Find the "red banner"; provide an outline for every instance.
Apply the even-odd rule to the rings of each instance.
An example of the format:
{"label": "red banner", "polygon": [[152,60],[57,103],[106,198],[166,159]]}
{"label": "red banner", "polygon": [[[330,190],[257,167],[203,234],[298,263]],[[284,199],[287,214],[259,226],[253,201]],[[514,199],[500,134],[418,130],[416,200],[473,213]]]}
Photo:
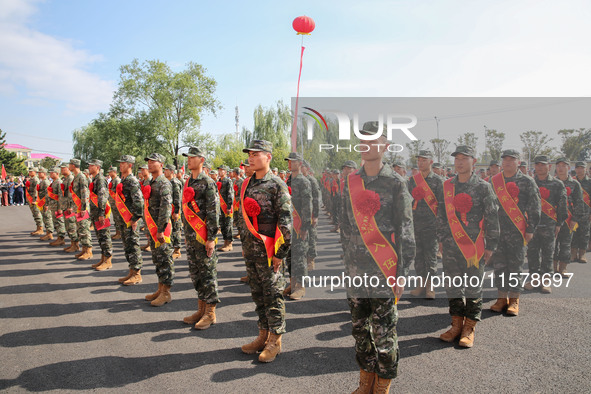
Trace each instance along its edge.
{"label": "red banner", "polygon": [[[98,195],[92,191],[89,190],[90,201],[98,208]],[[111,208],[109,203],[107,202],[104,216],[107,218],[111,217],[110,216]]]}
{"label": "red banner", "polygon": [[73,190],[73,183],[71,183],[69,187],[69,190],[72,195],[72,198],[77,208],[77,213],[81,212],[82,208],[82,204],[81,200],[78,195],[75,194]]}
{"label": "red banner", "polygon": [[557,222],[557,214],[554,207],[548,201],[543,198],[541,198],[541,211],[552,219]]}
{"label": "red banner", "polygon": [[438,202],[433,192],[429,186],[421,173],[420,172],[413,177],[416,185],[426,193],[424,199],[427,204],[435,216],[437,216],[437,210]]}
{"label": "red banner", "polygon": [[132,218],[132,214],[124,203],[125,199],[123,195],[116,192],[115,191],[114,196],[115,204],[118,211],[121,216],[126,224],[126,227],[130,227],[131,225]]}
{"label": "red banner", "polygon": [[[184,184],[183,194],[182,207],[185,218],[191,227],[195,231],[196,235],[196,240],[204,245],[207,240],[207,232],[206,223],[197,214],[200,210],[195,200],[186,201],[185,196],[184,189],[188,187],[188,180]],[[217,242],[217,237],[215,241]]]}
{"label": "red banner", "polygon": [[[149,199],[145,199],[144,214],[145,221],[147,226],[148,226],[148,230],[155,244],[156,249],[162,244],[158,241],[157,236],[158,231],[157,226],[152,217],[149,211]],[[172,229],[172,225],[169,218],[169,220],[163,234],[164,234],[165,243],[171,243],[170,237]]]}
{"label": "red banner", "polygon": [[525,240],[526,222],[525,218],[515,201],[507,191],[503,173],[502,172],[492,177],[492,184],[499,201],[505,212],[519,231],[522,236],[524,241],[524,245],[526,244]]}

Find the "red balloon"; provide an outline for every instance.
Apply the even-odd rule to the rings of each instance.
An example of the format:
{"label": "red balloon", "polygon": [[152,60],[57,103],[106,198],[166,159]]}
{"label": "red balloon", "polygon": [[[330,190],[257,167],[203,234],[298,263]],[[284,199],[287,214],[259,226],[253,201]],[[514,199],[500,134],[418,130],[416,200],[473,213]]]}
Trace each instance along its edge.
{"label": "red balloon", "polygon": [[315,23],[313,19],[307,16],[300,16],[295,18],[292,25],[297,34],[302,34],[307,35],[311,33],[315,28]]}

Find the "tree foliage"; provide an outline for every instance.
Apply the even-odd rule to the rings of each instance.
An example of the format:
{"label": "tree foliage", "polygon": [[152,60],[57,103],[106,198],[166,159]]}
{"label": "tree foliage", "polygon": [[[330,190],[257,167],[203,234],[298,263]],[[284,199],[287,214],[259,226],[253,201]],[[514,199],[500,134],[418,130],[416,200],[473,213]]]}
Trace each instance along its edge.
{"label": "tree foliage", "polygon": [[448,148],[450,143],[449,141],[443,139],[439,139],[435,138],[430,140],[433,147],[434,160],[445,166],[450,162],[450,158],[451,152]]}
{"label": "tree foliage", "polygon": [[549,146],[549,144],[553,139],[539,131],[527,131],[520,134],[520,138],[523,144],[522,153],[523,151],[523,159],[529,162],[533,161],[536,156],[541,155],[551,155],[552,151],[552,147]]}
{"label": "tree foliage", "polygon": [[485,141],[486,149],[488,152],[488,157],[484,158],[486,162],[486,160],[500,160],[501,158],[505,136],[505,132],[499,132],[494,129],[485,129]]}
{"label": "tree foliage", "polygon": [[424,149],[425,143],[424,141],[420,140],[417,140],[406,143],[406,145],[408,152],[409,157],[408,162],[408,164],[412,167],[416,167],[417,165],[417,159],[416,157],[419,153],[419,151]]}
{"label": "tree foliage", "polygon": [[15,152],[11,152],[5,149],[4,145],[6,144],[6,133],[0,129],[0,165],[3,164],[7,173],[14,175],[23,175],[27,173],[27,168],[24,163],[25,159],[23,158],[19,158]]}
{"label": "tree foliage", "polygon": [[477,148],[478,138],[475,133],[471,132],[467,132],[459,136],[456,144],[456,147],[462,145],[471,146],[476,152]]}
{"label": "tree foliage", "polygon": [[567,157],[570,160],[588,160],[591,156],[591,129],[579,128],[581,129],[563,129],[558,131],[562,138],[561,148],[560,149],[563,155]]}

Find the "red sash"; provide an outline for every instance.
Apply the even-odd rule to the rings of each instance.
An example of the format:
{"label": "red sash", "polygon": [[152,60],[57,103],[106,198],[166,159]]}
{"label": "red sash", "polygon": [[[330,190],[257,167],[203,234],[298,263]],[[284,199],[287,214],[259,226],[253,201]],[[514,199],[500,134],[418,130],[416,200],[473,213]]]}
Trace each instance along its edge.
{"label": "red sash", "polygon": [[115,191],[114,196],[115,204],[118,211],[121,216],[126,224],[126,227],[130,227],[131,225],[132,218],[132,214],[124,203],[125,199],[123,195],[116,192]]}
{"label": "red sash", "polygon": [[222,191],[218,191],[220,202],[220,206],[222,210],[226,217],[231,217],[233,216],[233,212],[231,206],[230,209],[229,209],[227,204],[223,198],[221,192]]}
{"label": "red sash", "polygon": [[[157,235],[158,231],[157,226],[149,212],[149,199],[145,199],[144,214],[144,218],[150,234],[155,243],[155,247],[157,248],[162,244],[157,240]],[[164,231],[164,235],[165,243],[171,243],[170,234],[171,236],[172,226],[170,220],[169,220],[166,227]]]}
{"label": "red sash", "polygon": [[47,189],[47,193],[50,198],[55,201],[57,201],[59,199],[59,195],[54,193],[53,193],[51,184]]}
{"label": "red sash", "polygon": [[424,199],[427,204],[435,216],[437,216],[437,210],[438,202],[433,192],[420,172],[413,177],[413,178],[417,186],[425,192],[425,196]]}
{"label": "red sash", "polygon": [[[207,232],[206,223],[197,214],[200,210],[197,204],[193,198],[190,202],[184,200],[184,192],[183,194],[182,209],[186,220],[196,233],[196,240],[200,243],[204,245],[207,240]],[[183,190],[187,187],[188,179],[185,183]],[[217,244],[217,237],[215,241]]]}
{"label": "red sash", "polygon": [[582,188],[583,196],[583,200],[590,208],[591,206],[591,198],[589,194],[583,189]]}
{"label": "red sash", "polygon": [[29,192],[28,188],[25,188],[26,196],[27,200],[29,204],[29,206],[33,206],[33,205],[37,206],[37,202],[35,201],[33,201],[33,199]]}
{"label": "red sash", "polygon": [[492,184],[499,201],[505,212],[519,231],[524,240],[524,245],[526,244],[525,240],[526,224],[525,218],[518,206],[506,189],[505,180],[502,172],[492,177]]}
{"label": "red sash", "polygon": [[578,223],[573,226],[572,223],[572,215],[571,210],[570,210],[567,205],[568,217],[565,223],[568,225],[570,232],[571,233],[577,230],[578,226]]}
{"label": "red sash", "polygon": [[546,200],[542,198],[541,199],[541,211],[552,219],[557,222],[557,214],[553,205]]}
{"label": "red sash", "polygon": [[72,198],[77,208],[77,213],[81,212],[82,204],[80,197],[75,194],[73,190],[73,183],[71,183],[69,187],[69,190],[72,196]]}
{"label": "red sash", "polygon": [[343,193],[344,187],[344,179],[341,178],[340,181],[340,192],[341,198]]}
{"label": "red sash", "polygon": [[[98,209],[98,195],[92,191],[89,191],[90,200]],[[107,201],[104,217],[108,218],[110,217],[111,209],[110,205]]]}
{"label": "red sash", "polygon": [[[353,202],[353,196],[365,190],[364,182],[360,175],[356,174],[350,174],[348,178],[349,180],[349,196],[354,218],[362,239],[366,247],[374,260],[386,278],[396,278],[398,257],[395,250],[379,229],[374,216],[369,216],[364,214],[359,211]],[[395,281],[392,290],[396,295],[396,283]]]}
{"label": "red sash", "polygon": [[[249,217],[246,212],[243,203],[241,205],[243,219],[248,229],[256,238],[260,240],[264,243],[267,255],[269,268],[271,266],[273,257],[281,245],[285,243],[283,236],[278,226],[276,226],[275,234],[274,238],[258,233],[258,228],[255,228],[251,222]],[[242,202],[244,202],[244,198],[245,192],[251,177],[247,177],[243,182],[241,190],[240,198]]]}
{"label": "red sash", "polygon": [[293,226],[293,227],[296,232],[297,235],[299,236],[302,224],[302,220],[299,214],[293,205],[292,203],[292,205]]}
{"label": "red sash", "polygon": [[467,262],[467,267],[476,266],[474,267],[479,268],[479,263],[482,258],[485,249],[483,232],[482,227],[482,220],[480,223],[480,231],[475,242],[473,242],[458,219],[456,213],[455,207],[453,202],[455,194],[455,186],[452,182],[452,179],[449,179],[444,182],[444,199],[447,218],[451,233],[454,240]]}

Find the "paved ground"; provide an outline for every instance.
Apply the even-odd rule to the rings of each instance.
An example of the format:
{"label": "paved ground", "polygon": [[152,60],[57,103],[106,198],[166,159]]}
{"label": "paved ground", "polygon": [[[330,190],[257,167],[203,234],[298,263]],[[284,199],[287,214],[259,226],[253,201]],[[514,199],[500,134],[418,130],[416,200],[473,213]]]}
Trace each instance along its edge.
{"label": "paved ground", "polygon": [[[357,383],[358,369],[355,363],[348,308],[345,300],[339,297],[327,299],[318,291],[300,301],[287,303],[287,333],[284,337],[283,353],[272,364],[261,364],[252,356],[242,354],[239,347],[257,335],[254,309],[248,287],[236,280],[245,273],[238,243],[233,252],[222,254],[218,269],[222,302],[218,309],[218,323],[208,330],[199,332],[183,324],[180,319],[196,309],[196,297],[189,278],[185,254],[176,264],[177,279],[173,288],[173,302],[161,308],[152,308],[142,297],[156,289],[156,278],[149,254],[145,253],[144,283],[133,287],[124,287],[115,283],[127,270],[120,241],[115,242],[114,268],[99,273],[90,269],[91,262],[82,262],[28,235],[34,226],[28,207],[2,207],[0,211],[0,343],[2,358],[0,365],[0,391],[71,391],[75,390],[153,392],[163,391],[289,393],[303,392],[344,393],[353,391]],[[589,373],[591,366],[591,288],[589,284],[591,265],[572,264],[568,267],[575,274],[568,288],[555,289],[552,295],[527,294],[523,296],[520,317],[508,317],[483,311],[483,321],[478,325],[475,348],[467,349],[441,342],[438,338],[450,322],[443,292],[439,290],[435,301],[411,300],[404,298],[400,301],[399,342],[401,354],[399,373],[392,390],[406,393],[459,392],[591,392]],[[315,274],[339,273],[340,248],[336,234],[329,233],[327,221],[322,221],[320,227],[320,253]],[[495,291],[487,290],[485,295],[492,297]]]}

